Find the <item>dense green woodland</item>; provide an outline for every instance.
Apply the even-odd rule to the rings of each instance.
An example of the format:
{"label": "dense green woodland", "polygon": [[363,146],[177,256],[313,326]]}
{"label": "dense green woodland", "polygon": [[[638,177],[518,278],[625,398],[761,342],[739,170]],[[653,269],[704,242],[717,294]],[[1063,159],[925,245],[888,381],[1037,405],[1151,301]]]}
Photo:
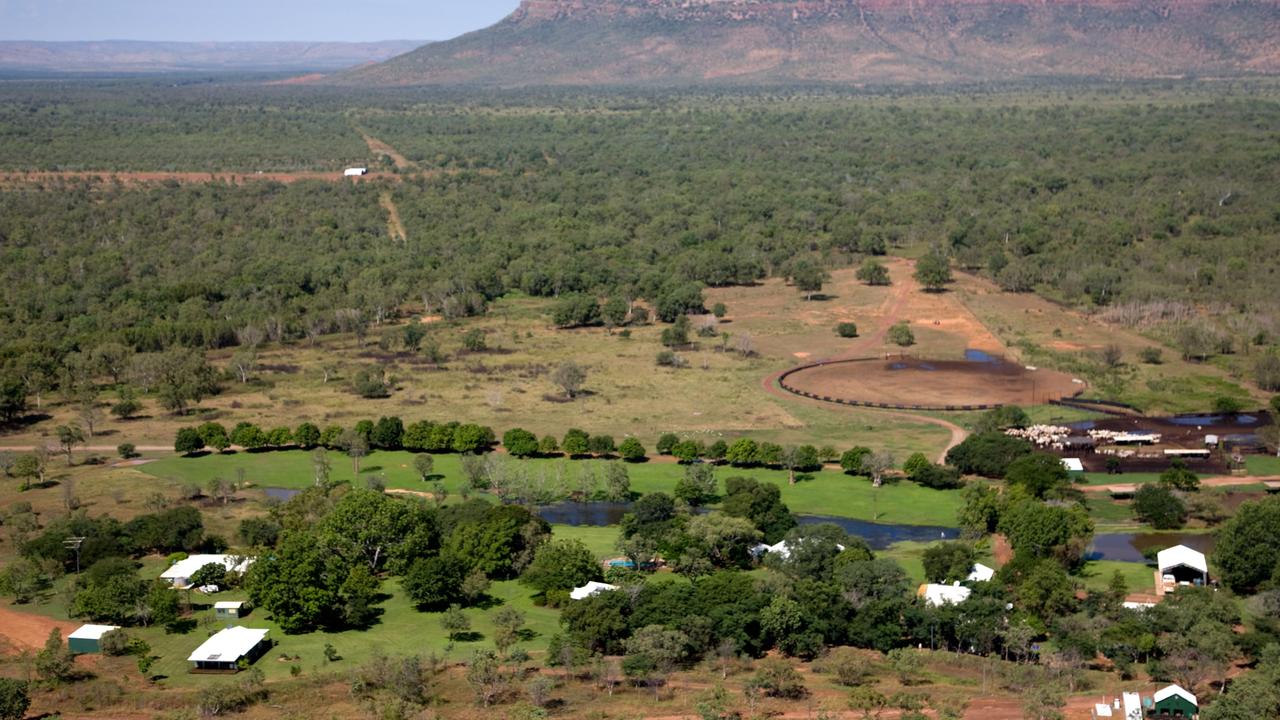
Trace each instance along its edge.
{"label": "dense green woodland", "polygon": [[1119,306],[1122,319],[1185,321],[1198,306],[1217,313],[1207,329],[1230,351],[1276,338],[1274,280],[1280,231],[1280,106],[1265,86],[1218,97],[1202,87],[1087,91],[1011,89],[1001,92],[842,95],[831,91],[785,97],[749,94],[587,95],[571,91],[481,96],[410,91],[344,97],[323,89],[208,86],[161,88],[143,83],[38,85],[18,83],[0,88],[0,157],[10,169],[333,169],[367,157],[357,126],[390,143],[432,175],[409,174],[393,191],[409,235],[404,244],[390,240],[375,188],[321,183],[126,187],[105,183],[6,186],[0,194],[0,258],[4,281],[2,341],[9,350],[30,342],[60,353],[116,339],[140,349],[234,344],[234,330],[263,325],[282,338],[301,337],[311,322],[336,324],[334,311],[349,307],[376,321],[406,301],[449,304],[464,314],[515,288],[536,295],[585,293],[654,299],[682,281],[724,286],[787,273],[792,259],[813,254],[829,265],[847,264],[863,254],[938,245],[960,266],[991,276],[1009,291],[1038,291],[1076,305]]}

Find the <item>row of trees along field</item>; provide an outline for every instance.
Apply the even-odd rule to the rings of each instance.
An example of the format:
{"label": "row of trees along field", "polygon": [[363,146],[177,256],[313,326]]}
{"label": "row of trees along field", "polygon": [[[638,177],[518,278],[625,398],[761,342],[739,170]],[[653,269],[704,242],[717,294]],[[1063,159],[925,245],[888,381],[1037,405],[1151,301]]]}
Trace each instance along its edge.
{"label": "row of trees along field", "polygon": [[[786,277],[807,283],[814,269],[848,264],[860,256],[926,244],[957,267],[987,275],[1011,292],[1037,291],[1078,306],[1106,309],[1109,320],[1146,327],[1192,358],[1260,353],[1271,360],[1263,385],[1280,385],[1280,365],[1267,350],[1279,335],[1269,277],[1276,271],[1277,197],[1273,101],[1265,97],[1228,100],[1152,88],[1134,97],[1046,104],[1017,93],[867,100],[832,94],[779,98],[759,94],[513,95],[482,98],[485,109],[454,95],[374,95],[387,111],[360,121],[433,174],[409,174],[390,188],[321,182],[141,186],[52,180],[49,185],[11,184],[0,190],[0,332],[7,363],[27,352],[55,360],[112,341],[140,351],[236,345],[247,327],[271,340],[296,341],[332,330],[357,331],[396,317],[408,303],[449,318],[484,312],[488,301],[514,290],[536,295],[649,300],[664,321],[701,306],[699,288]],[[147,137],[146,147],[189,167],[176,127],[204,128],[203,101],[157,108],[148,88],[126,84],[103,89],[92,85],[66,95],[28,86],[0,94],[8,134],[0,135],[0,149],[29,142],[50,127],[77,139],[78,157]],[[237,115],[283,117],[327,127],[350,106],[323,91],[222,88],[206,91],[212,104]],[[378,197],[391,191],[409,238],[392,243]],[[237,163],[236,147],[274,137],[269,129],[215,144]],[[155,123],[126,122],[140,112],[179,117]],[[114,116],[110,138],[88,132]],[[250,109],[231,102],[239,91]]]}

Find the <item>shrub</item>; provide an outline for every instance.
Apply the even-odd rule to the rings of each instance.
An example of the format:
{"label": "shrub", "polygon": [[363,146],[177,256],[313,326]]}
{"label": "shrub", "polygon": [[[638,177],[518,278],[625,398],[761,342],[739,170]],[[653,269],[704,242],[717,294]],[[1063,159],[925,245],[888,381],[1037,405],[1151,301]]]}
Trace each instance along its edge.
{"label": "shrub", "polygon": [[1185,524],[1188,513],[1185,503],[1168,488],[1149,484],[1143,486],[1136,492],[1133,503],[1133,511],[1136,517],[1158,529],[1179,529]]}
{"label": "shrub", "polygon": [[928,464],[922,467],[918,468],[916,472],[910,475],[911,480],[924,487],[942,490],[959,488],[963,486],[960,471],[952,467],[932,464]]}
{"label": "shrub", "polygon": [[856,323],[850,322],[841,322],[836,327],[836,331],[839,336],[843,338],[854,338],[858,337],[858,329]]}
{"label": "shrub", "polygon": [[484,332],[479,329],[473,329],[464,334],[462,341],[463,348],[469,352],[484,352],[487,348],[487,343]]}
{"label": "shrub", "polygon": [[1163,350],[1157,347],[1150,346],[1142,348],[1139,352],[1139,358],[1143,363],[1151,365],[1158,365],[1162,363],[1163,359]]}
{"label": "shrub", "polygon": [[122,629],[117,629],[108,632],[102,635],[99,642],[101,652],[105,655],[115,657],[121,656],[129,654],[130,646],[130,639],[127,633]]}
{"label": "shrub", "polygon": [[671,433],[667,433],[660,436],[656,446],[657,452],[662,455],[671,455],[673,447],[680,442],[679,437]]}
{"label": "shrub", "polygon": [[752,678],[751,683],[769,697],[789,699],[799,699],[805,697],[808,693],[799,674],[789,662],[781,658],[768,658],[762,662],[760,667]]}
{"label": "shrub", "polygon": [[127,460],[137,457],[136,446],[131,443],[122,443],[116,447],[119,457]]}
{"label": "shrub", "polygon": [[915,339],[914,334],[909,324],[905,321],[894,325],[890,328],[887,334],[887,339],[891,342],[901,347],[908,347],[915,344]]}
{"label": "shrub", "polygon": [[637,438],[631,437],[624,440],[621,444],[618,449],[620,456],[625,460],[629,462],[638,462],[645,459],[646,452],[644,447]]}
{"label": "shrub", "polygon": [[871,664],[863,654],[854,648],[842,647],[833,649],[828,657],[820,663],[821,671],[834,675],[837,683],[846,687],[857,687],[862,685],[871,677]]}
{"label": "shrub", "polygon": [[687,362],[678,354],[670,350],[659,351],[656,357],[656,364],[661,367],[682,368],[687,366]]}

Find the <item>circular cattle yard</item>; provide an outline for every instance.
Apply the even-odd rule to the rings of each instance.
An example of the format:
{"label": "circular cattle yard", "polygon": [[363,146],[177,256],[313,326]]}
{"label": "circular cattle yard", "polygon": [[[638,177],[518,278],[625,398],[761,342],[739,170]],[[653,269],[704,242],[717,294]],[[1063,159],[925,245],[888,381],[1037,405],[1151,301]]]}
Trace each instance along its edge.
{"label": "circular cattle yard", "polygon": [[892,356],[892,357],[822,362],[796,368],[780,377],[782,387],[792,393],[810,398],[851,405],[913,409],[943,410],[984,409],[1006,405],[1032,405],[1077,396],[1086,388],[1070,375],[1050,370],[1033,369],[998,358],[984,356],[979,360],[937,360]]}

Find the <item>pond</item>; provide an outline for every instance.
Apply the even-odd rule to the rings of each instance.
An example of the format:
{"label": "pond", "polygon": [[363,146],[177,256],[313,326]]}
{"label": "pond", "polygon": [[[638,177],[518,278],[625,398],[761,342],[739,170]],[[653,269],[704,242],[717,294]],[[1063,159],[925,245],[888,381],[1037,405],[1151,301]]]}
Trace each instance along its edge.
{"label": "pond", "polygon": [[[874,549],[884,549],[897,542],[910,541],[925,542],[944,539],[958,539],[960,530],[954,528],[897,524],[884,524],[839,517],[811,515],[797,515],[797,520],[802,524],[832,523],[838,525],[848,533],[862,538]],[[565,502],[538,507],[538,515],[551,524],[600,527],[618,525],[625,514],[631,510],[632,503],[602,501],[581,503]]]}
{"label": "pond", "polygon": [[1175,425],[1200,427],[1205,426],[1227,426],[1250,427],[1259,424],[1259,417],[1255,415],[1242,414],[1234,415],[1183,415],[1171,417],[1166,420]]}
{"label": "pond", "polygon": [[276,487],[263,487],[264,492],[269,499],[275,499],[284,502],[288,501],[303,491],[299,489]]}
{"label": "pond", "polygon": [[969,362],[986,363],[999,363],[1003,360],[994,356],[987,352],[975,349],[965,349],[964,354],[965,360]]}
{"label": "pond", "polygon": [[1144,563],[1148,561],[1142,553],[1146,550],[1158,551],[1181,544],[1206,554],[1211,553],[1216,538],[1210,534],[1164,533],[1106,533],[1095,535],[1086,553],[1086,558],[1090,560],[1103,560]]}

